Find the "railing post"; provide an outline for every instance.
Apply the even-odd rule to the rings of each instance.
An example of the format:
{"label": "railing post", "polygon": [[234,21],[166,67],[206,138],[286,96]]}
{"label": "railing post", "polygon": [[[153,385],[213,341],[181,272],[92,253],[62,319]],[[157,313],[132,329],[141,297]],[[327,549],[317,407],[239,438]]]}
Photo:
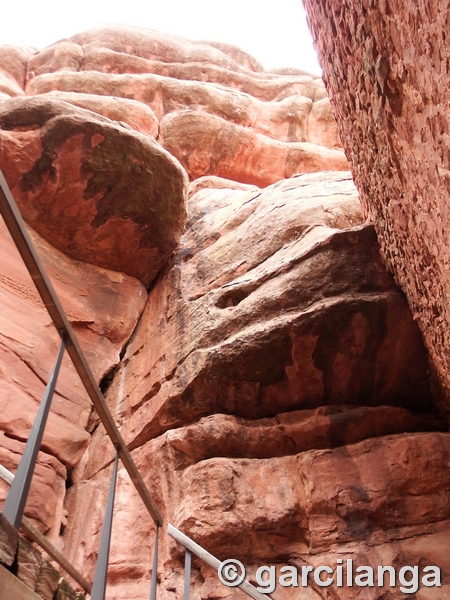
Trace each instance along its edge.
{"label": "railing post", "polygon": [[91,600],[104,600],[106,587],[108,564],[110,545],[114,504],[118,465],[120,450],[116,446],[116,454],[110,486],[105,514],[102,530],[100,545],[92,589]]}
{"label": "railing post", "polygon": [[190,586],[191,564],[191,552],[186,547],[185,554],[185,559],[184,582],[184,591],[183,600],[189,600],[190,590]]}
{"label": "railing post", "polygon": [[[212,567],[215,571],[219,571],[222,565],[221,561],[187,536],[170,524],[168,524],[167,529],[168,534],[172,536],[175,540],[184,546],[186,550],[188,550]],[[243,579],[239,585],[239,589],[256,600],[267,600],[268,596],[265,594],[260,592],[247,580]],[[189,571],[190,569],[190,556],[188,560],[186,551],[186,562],[189,560]],[[185,573],[185,593],[186,591],[186,579],[189,581]],[[186,599],[188,596],[184,596]]]}
{"label": "railing post", "polygon": [[63,337],[56,360],[35,420],[33,425],[15,476],[4,505],[2,512],[12,525],[18,529],[21,524],[25,507],[38,454],[41,444],[56,384],[66,345]]}
{"label": "railing post", "polygon": [[155,543],[153,560],[152,571],[151,581],[150,600],[156,600],[157,582],[157,576],[158,554],[158,541],[159,527],[157,526],[156,530],[155,539]]}

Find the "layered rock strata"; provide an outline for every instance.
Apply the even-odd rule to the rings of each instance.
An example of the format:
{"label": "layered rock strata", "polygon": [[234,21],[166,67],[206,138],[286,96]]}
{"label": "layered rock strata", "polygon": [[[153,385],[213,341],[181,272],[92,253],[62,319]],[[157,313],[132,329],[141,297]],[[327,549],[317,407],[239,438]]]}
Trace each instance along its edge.
{"label": "layered rock strata", "polygon": [[[59,337],[26,269],[2,221],[0,227],[1,256],[8,258],[0,264],[0,299],[2,308],[0,320],[0,344],[2,389],[0,397],[1,463],[9,469],[15,471],[54,363],[59,345]],[[139,281],[122,273],[114,272],[71,259],[51,246],[37,234],[32,232],[33,239],[52,279],[71,323],[82,345],[94,374],[99,382],[119,363],[122,348],[129,338],[144,307],[147,295],[145,288]],[[29,505],[29,516],[35,518],[43,529],[58,537],[61,523],[65,520],[63,506],[67,473],[78,463],[90,440],[89,429],[92,410],[89,399],[69,359],[65,357],[46,429],[35,479],[43,481],[32,493]],[[0,482],[1,497],[5,498],[8,487]]]}
{"label": "layered rock strata", "polygon": [[324,70],[324,77],[365,213],[375,224],[384,259],[407,295],[412,311],[422,330],[434,373],[435,395],[443,412],[448,415],[450,408],[450,361],[448,352],[450,316],[448,301],[450,281],[448,272],[449,256],[448,221],[450,179],[449,170],[449,67],[448,26],[450,14],[449,4],[430,0],[418,3],[402,0],[375,2],[371,0],[357,1],[352,0],[342,5],[329,0],[304,0],[319,56]]}
{"label": "layered rock strata", "polygon": [[[448,554],[444,549],[450,518],[446,496],[450,440],[444,424],[433,414],[425,352],[418,328],[403,295],[381,262],[374,227],[365,223],[321,79],[296,70],[266,73],[253,57],[227,44],[197,43],[145,30],[117,27],[83,33],[41,51],[1,48],[0,164],[30,226],[35,241],[125,439],[164,517],[222,559],[239,557],[253,575],[258,564],[333,565],[340,556],[364,564],[437,564],[448,573]],[[114,451],[67,361],[63,366],[53,412],[39,458],[27,512],[89,580],[93,577]],[[2,397],[0,461],[14,472],[56,352],[57,337],[9,238],[3,228],[0,292],[6,311],[0,327]],[[124,469],[119,470],[107,597],[111,600],[148,598],[155,529]],[[182,597],[182,549],[163,533],[160,537],[159,597],[165,600]],[[244,597],[241,592],[222,586],[213,570],[194,560],[191,598]],[[356,598],[361,590],[323,588],[313,583],[306,591],[310,598]],[[293,589],[278,587],[273,598],[292,598]],[[421,588],[416,597],[435,599],[436,588]],[[402,597],[397,587],[388,592],[392,598]]]}
{"label": "layered rock strata", "polygon": [[[373,228],[363,224],[357,197],[348,174],[321,173],[284,180],[265,189],[235,189],[217,179],[196,181],[189,203],[188,227],[177,254],[153,286],[143,314],[107,392],[107,400],[165,518],[222,559],[237,554],[252,570],[258,562],[282,565],[287,558],[299,564],[333,564],[340,552],[361,558],[367,546],[386,558],[385,549],[411,535],[441,535],[442,522],[449,521],[443,491],[447,484],[434,479],[448,458],[449,435],[413,433],[444,427],[432,417],[428,388],[425,357],[419,334],[405,300],[381,264]],[[75,469],[67,500],[69,512],[78,516],[66,529],[65,541],[74,559],[93,569],[102,504],[106,498],[111,456],[109,442],[101,425],[95,432],[83,462]],[[111,595],[119,598],[132,591],[133,597],[144,598],[148,591],[152,536],[142,524],[150,522],[121,471],[115,536],[123,541],[112,549]],[[181,548],[161,538],[160,593],[163,599],[182,594]],[[228,591],[214,580],[215,574],[196,562],[193,597],[229,597]],[[429,506],[443,504],[433,517],[424,509],[428,483],[419,491],[423,475],[417,461],[429,459],[428,444],[438,444],[429,476],[435,482]],[[77,520],[84,514],[94,515],[88,527],[80,529]],[[280,590],[274,598],[289,597],[289,590]],[[415,447],[416,459],[410,463],[410,449]],[[413,556],[404,548],[405,561]],[[392,466],[402,457],[398,471]]]}

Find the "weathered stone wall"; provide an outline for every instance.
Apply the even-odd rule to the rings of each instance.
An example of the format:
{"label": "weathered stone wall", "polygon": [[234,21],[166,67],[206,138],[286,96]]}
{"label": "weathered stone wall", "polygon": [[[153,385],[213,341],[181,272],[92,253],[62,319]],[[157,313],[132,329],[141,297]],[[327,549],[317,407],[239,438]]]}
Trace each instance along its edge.
{"label": "weathered stone wall", "polygon": [[[208,173],[266,185],[300,172],[348,168],[322,81],[319,77],[301,72],[266,73],[254,58],[232,46],[190,42],[178,37],[136,28],[114,27],[83,33],[39,51],[0,45],[0,166],[28,225],[36,230],[31,233],[98,381],[112,373],[144,307],[148,286],[173,252],[185,227],[188,180]],[[0,255],[8,258],[0,263],[0,382],[0,463],[15,471],[57,351],[58,337],[4,225],[0,220]],[[70,362],[65,358],[28,505],[28,514],[57,543],[61,524],[65,520],[63,503],[72,472],[89,442],[92,427],[91,406]],[[0,480],[0,504],[8,491]]]}
{"label": "weathered stone wall", "polygon": [[[334,565],[337,558],[351,556],[360,564],[419,564],[418,549],[409,539],[422,540],[420,564],[434,560],[448,574],[450,566],[441,545],[450,520],[445,491],[449,483],[450,434],[434,431],[443,425],[431,417],[423,345],[405,299],[380,261],[373,225],[363,225],[359,201],[348,172],[305,174],[257,190],[212,177],[191,183],[188,225],[175,256],[153,284],[143,313],[105,396],[164,518],[221,559],[238,557],[253,574],[259,564]],[[101,424],[93,434],[89,448],[73,473],[65,504],[70,516],[63,536],[70,559],[92,577],[111,470],[112,447]],[[108,592],[110,599],[148,599],[154,529],[123,468],[119,474]],[[166,600],[183,597],[183,549],[164,534],[160,536],[159,599]],[[216,574],[197,559],[193,567],[191,597],[196,600],[230,598],[230,591],[219,583]],[[278,586],[274,599],[302,598],[299,590]],[[335,591],[337,599],[354,599],[360,591],[357,587]],[[331,597],[318,586],[305,590],[313,600]],[[436,588],[422,589],[422,599],[431,599]],[[231,598],[246,597],[232,589]],[[397,589],[390,598],[402,598]]]}
{"label": "weathered stone wall", "polygon": [[450,145],[449,129],[450,121],[450,49],[449,40],[450,8],[448,2],[437,0],[348,0],[341,2],[330,0],[304,0],[324,74],[324,79],[338,123],[343,142],[367,217],[374,222],[385,261],[406,293],[414,315],[424,335],[436,384],[435,394],[443,411],[450,413],[450,303],[450,244],[449,233]]}

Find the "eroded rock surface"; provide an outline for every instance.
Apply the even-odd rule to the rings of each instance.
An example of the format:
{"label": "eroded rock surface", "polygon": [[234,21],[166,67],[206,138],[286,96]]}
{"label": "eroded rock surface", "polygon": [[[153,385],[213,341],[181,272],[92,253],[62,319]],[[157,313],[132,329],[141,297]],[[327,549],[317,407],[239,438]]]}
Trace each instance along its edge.
{"label": "eroded rock surface", "polygon": [[385,261],[406,293],[414,315],[420,325],[431,360],[436,395],[444,412],[450,413],[450,359],[448,349],[450,340],[449,275],[449,230],[448,226],[450,181],[449,174],[449,67],[448,28],[450,9],[447,3],[428,0],[418,3],[401,0],[377,2],[352,0],[341,6],[330,0],[320,2],[305,0],[316,45],[324,71],[324,77],[365,211],[375,224]]}
{"label": "eroded rock surface", "polygon": [[60,250],[74,258],[126,273],[142,280],[145,285],[149,285],[175,248],[185,224],[186,175],[177,162],[152,139],[81,108],[46,98],[21,98],[3,102],[0,106],[1,163],[6,171],[8,183],[27,222]]}
{"label": "eroded rock surface", "polygon": [[[4,258],[0,263],[0,300],[2,308],[0,316],[0,373],[1,383],[0,406],[0,421],[2,457],[1,464],[14,471],[35,417],[57,354],[59,337],[2,220],[0,226],[0,255]],[[96,378],[99,383],[119,362],[122,349],[129,338],[144,307],[147,295],[145,288],[138,280],[121,273],[110,271],[71,259],[51,246],[36,233],[32,232],[32,236]],[[29,516],[38,520],[43,529],[55,528],[58,537],[65,494],[66,469],[72,469],[79,461],[90,440],[88,429],[92,409],[89,399],[67,355],[63,363],[42,445],[42,459],[59,482],[58,486],[52,488],[59,504],[56,510],[56,501],[41,485],[31,491]],[[33,508],[36,504],[47,507],[42,513]]]}
{"label": "eroded rock surface", "polygon": [[[425,352],[419,331],[404,297],[382,264],[373,225],[365,223],[322,80],[295,69],[267,73],[250,55],[224,43],[196,42],[136,28],[105,27],[65,39],[43,50],[0,48],[0,164],[29,224],[39,232],[32,234],[113,413],[163,517],[221,558],[239,557],[252,575],[259,564],[334,565],[337,557],[351,557],[360,564],[437,564],[448,573],[448,488],[449,434],[432,409]],[[26,511],[89,579],[93,578],[114,452],[69,363],[65,361]],[[5,310],[0,318],[0,461],[14,472],[57,350],[58,338],[5,230],[0,228],[0,299]],[[107,596],[111,600],[148,599],[154,527],[124,469],[119,470]],[[159,597],[166,600],[183,596],[183,549],[160,532]],[[216,573],[194,559],[191,597],[199,600],[247,596],[218,582]],[[306,590],[309,598],[356,598],[360,590],[322,588],[313,583]],[[292,588],[277,588],[274,599],[294,598]],[[416,598],[431,600],[437,588],[422,588]],[[404,597],[397,589],[389,589],[390,598]]]}
{"label": "eroded rock surface", "polygon": [[[191,186],[188,227],[173,263],[160,275],[149,296],[146,308],[107,393],[107,399],[138,464],[145,468],[146,480],[166,518],[220,558],[237,555],[248,565],[286,560],[334,563],[341,547],[353,544],[351,553],[362,553],[367,544],[377,549],[400,541],[407,535],[438,534],[449,518],[442,493],[447,483],[434,480],[448,458],[448,433],[415,433],[445,429],[445,425],[426,413],[432,411],[420,334],[401,293],[380,262],[373,227],[363,224],[358,199],[349,174],[333,172],[298,176],[263,189],[236,189],[232,182],[206,178]],[[75,469],[67,500],[70,513],[96,515],[84,531],[69,520],[65,540],[68,549],[86,547],[85,555],[74,549],[73,561],[94,556],[101,506],[106,497],[111,456],[108,440],[101,425],[95,432],[84,462]],[[148,520],[122,471],[119,487],[117,536],[123,538],[123,547],[112,548],[112,594],[132,593],[139,599],[147,594],[152,540],[142,536],[141,523]],[[181,549],[162,537],[161,596],[165,599],[182,593]],[[436,444],[429,476],[441,508],[432,519],[419,494],[410,507],[409,496],[420,482],[422,469],[414,459],[407,467],[411,446],[425,463],[431,454],[428,444]],[[194,597],[227,597],[227,590],[213,583],[214,573],[197,562],[193,577]],[[406,463],[400,472],[392,466],[402,455]],[[389,514],[396,497],[403,508]],[[133,573],[133,581],[123,582],[122,573]],[[134,520],[124,515],[126,505]],[[139,539],[139,552],[133,541]]]}
{"label": "eroded rock surface", "polygon": [[169,113],[161,122],[161,142],[183,165],[192,180],[209,175],[214,175],[264,187],[282,179],[288,178],[297,173],[307,173],[328,170],[341,170],[347,168],[347,162],[340,149],[330,149],[307,142],[285,142],[272,139],[250,128],[243,127],[216,116],[200,114],[196,111],[178,111]]}

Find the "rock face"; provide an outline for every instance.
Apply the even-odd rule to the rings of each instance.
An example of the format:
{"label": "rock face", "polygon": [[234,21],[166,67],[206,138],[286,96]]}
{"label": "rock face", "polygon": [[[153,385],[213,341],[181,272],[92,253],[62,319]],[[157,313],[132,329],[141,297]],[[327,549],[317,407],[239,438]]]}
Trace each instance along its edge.
{"label": "rock face", "polygon": [[450,316],[448,301],[450,279],[448,274],[449,252],[448,228],[449,158],[449,74],[447,37],[450,10],[447,4],[430,0],[418,3],[401,0],[377,2],[351,0],[338,8],[332,0],[304,0],[324,72],[324,77],[365,212],[374,222],[385,261],[406,293],[413,313],[422,330],[434,373],[435,394],[443,411],[448,414],[450,410],[450,361],[448,352]]}
{"label": "rock face", "polygon": [[31,50],[17,48],[10,46],[0,46],[0,93],[6,96],[20,96],[24,95],[24,87],[26,83],[26,75],[28,60]]}
{"label": "rock face", "polygon": [[33,547],[31,543],[24,539],[2,514],[0,514],[0,583],[2,587],[2,594],[10,599],[15,598],[45,600],[61,599],[70,600],[85,600],[84,594],[76,593],[48,561],[41,557],[38,551]]}
{"label": "rock face", "polygon": [[167,150],[177,157],[186,170],[192,180],[208,175],[214,175],[264,187],[300,172],[306,173],[327,170],[341,170],[347,168],[347,162],[341,150],[325,148],[312,143],[286,142],[278,141],[258,133],[253,129],[236,125],[216,116],[204,115],[194,111],[175,111],[164,117],[161,123],[161,140]]}
{"label": "rock face", "polygon": [[61,102],[39,98],[20,98],[6,101],[0,106],[1,163],[7,171],[9,184],[26,220],[42,235],[69,256],[107,268],[113,268],[139,278],[148,286],[172,252],[184,228],[185,216],[186,175],[174,159],[150,138],[86,111]]}
{"label": "rock face", "polygon": [[[435,419],[420,414],[432,411],[421,339],[404,298],[381,263],[372,226],[363,225],[358,200],[348,174],[320,173],[285,180],[264,189],[232,189],[230,182],[205,179],[192,186],[187,229],[174,260],[159,277],[149,296],[147,305],[107,393],[107,400],[165,518],[222,559],[237,554],[248,564],[282,564],[286,556],[314,564],[320,555],[325,564],[336,562],[336,544],[353,544],[352,552],[361,553],[369,541],[382,553],[381,546],[396,543],[414,529],[416,535],[438,533],[442,521],[448,520],[440,481],[435,492],[444,504],[436,519],[423,514],[416,523],[422,500],[413,508],[400,488],[415,489],[421,479],[421,469],[400,470],[385,479],[400,451],[407,461],[411,443],[424,461],[429,443],[446,446],[432,462],[437,471],[445,467],[450,439],[447,434],[413,434],[442,427]],[[68,511],[75,516],[64,532],[66,547],[71,556],[91,572],[110,471],[110,444],[101,425],[94,433],[84,463],[75,469],[67,500]],[[143,534],[142,523],[148,520],[123,471],[120,478],[116,533],[123,541],[111,550],[111,597],[147,597],[152,538]],[[182,594],[181,549],[161,538],[160,595],[164,599]],[[213,583],[215,575],[199,563],[194,573],[194,598],[227,597],[227,590]],[[389,503],[403,502],[405,508],[389,517]],[[86,514],[94,515],[87,527],[79,528],[79,519]],[[133,573],[133,581],[123,582],[123,573]],[[329,461],[323,474],[320,458]],[[357,473],[367,473],[360,482]]]}
{"label": "rock face", "polygon": [[[0,318],[1,392],[0,398],[1,464],[14,471],[33,422],[56,357],[60,337],[55,330],[30,277],[2,221],[0,228],[0,255],[8,258],[0,264],[0,298],[2,309]],[[75,330],[95,376],[99,382],[118,364],[123,346],[128,340],[144,307],[147,295],[144,286],[137,280],[122,273],[114,272],[71,259],[51,246],[37,234],[32,232],[34,241],[50,275],[70,321]],[[72,469],[79,461],[90,440],[87,430],[92,410],[89,399],[72,365],[66,356],[63,363],[42,446],[42,459],[49,483],[32,493],[30,507],[35,503],[46,508],[41,511],[30,509],[29,516],[35,518],[45,531],[54,527],[58,537],[62,517],[65,492],[66,469]],[[2,497],[9,489],[2,483]]]}
{"label": "rock face", "polygon": [[[381,261],[374,227],[364,219],[321,79],[292,70],[268,73],[249,55],[227,44],[193,42],[137,28],[109,27],[77,35],[37,52],[3,48],[4,101],[0,101],[0,164],[31,228],[33,236],[122,433],[166,522],[170,522],[218,557],[244,560],[252,580],[258,565],[335,565],[337,558],[353,558],[358,564],[438,565],[449,573],[448,542],[450,515],[447,499],[450,436],[432,408],[425,349],[406,300]],[[88,579],[93,577],[111,469],[112,448],[67,360],[63,368],[26,511]],[[0,320],[0,462],[14,472],[57,350],[57,336],[3,226],[1,233],[0,297],[4,311]],[[148,598],[155,529],[123,468],[119,469],[107,598],[143,600]],[[158,598],[169,600],[183,596],[183,549],[161,531]],[[220,585],[215,572],[194,559],[191,597],[199,600],[244,597],[240,591]],[[323,588],[313,581],[307,589],[277,588],[274,598],[357,598],[360,588]],[[417,599],[436,599],[436,588],[421,587]],[[404,597],[398,586],[387,592],[390,598]],[[385,592],[368,587],[373,600]]]}

